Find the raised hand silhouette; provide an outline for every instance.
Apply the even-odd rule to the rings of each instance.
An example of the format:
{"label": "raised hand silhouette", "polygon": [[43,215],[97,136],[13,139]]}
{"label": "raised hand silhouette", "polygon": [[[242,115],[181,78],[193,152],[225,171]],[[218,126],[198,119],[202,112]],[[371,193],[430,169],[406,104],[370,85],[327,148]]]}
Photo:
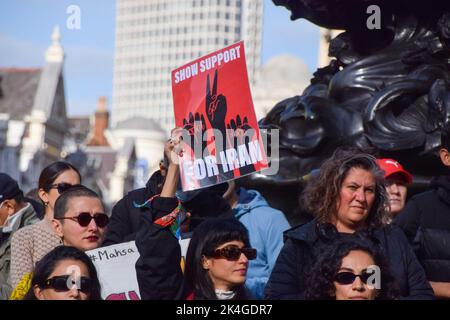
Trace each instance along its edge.
{"label": "raised hand silhouette", "polygon": [[[204,134],[206,131],[206,122],[204,116],[196,112],[194,116],[190,111],[188,119],[183,119],[183,129],[189,133],[189,136],[185,144],[188,144],[190,148],[194,150],[195,158],[202,158],[205,154],[205,150],[207,153],[207,142],[204,138]],[[183,138],[186,139],[186,137]]]}
{"label": "raised hand silhouette", "polygon": [[234,138],[233,145],[235,148],[239,145],[246,143],[248,144],[252,139],[255,133],[253,128],[248,124],[248,118],[246,117],[245,116],[242,122],[240,115],[237,115],[236,120],[232,119],[231,120],[227,126],[227,130],[233,130],[234,134]]}
{"label": "raised hand silhouette", "polygon": [[[253,138],[255,134],[255,130],[249,125],[247,116],[246,118],[245,116],[242,122],[240,115],[237,114],[236,121],[232,118],[227,126],[228,132],[233,132],[232,136],[228,144],[232,144],[233,148],[237,149],[239,145],[245,144],[245,147],[248,148],[248,144]],[[239,168],[240,174],[241,176],[255,171],[255,168],[253,164],[251,164]]]}

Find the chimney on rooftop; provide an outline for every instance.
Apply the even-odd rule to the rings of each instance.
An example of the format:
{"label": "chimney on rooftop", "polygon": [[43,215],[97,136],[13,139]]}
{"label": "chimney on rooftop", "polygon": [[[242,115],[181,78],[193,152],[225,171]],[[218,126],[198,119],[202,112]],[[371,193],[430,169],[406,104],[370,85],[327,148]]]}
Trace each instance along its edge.
{"label": "chimney on rooftop", "polygon": [[91,139],[87,145],[90,146],[110,146],[104,134],[106,129],[108,129],[109,123],[109,113],[107,109],[107,101],[106,97],[102,96],[98,100],[93,126],[93,129],[91,133]]}

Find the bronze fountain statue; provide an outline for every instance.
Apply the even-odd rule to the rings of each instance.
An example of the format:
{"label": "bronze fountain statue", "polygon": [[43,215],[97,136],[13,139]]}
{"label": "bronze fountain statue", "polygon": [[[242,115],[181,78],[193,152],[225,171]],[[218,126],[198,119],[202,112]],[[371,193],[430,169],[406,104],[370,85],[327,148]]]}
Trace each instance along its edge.
{"label": "bronze fountain statue", "polygon": [[[450,1],[390,0],[272,0],[277,5],[284,6],[292,12],[291,20],[303,18],[325,28],[345,30],[330,42],[329,55],[334,58],[329,65],[316,71],[310,85],[298,96],[288,98],[278,103],[259,124],[262,129],[280,129],[280,142],[279,161],[280,171],[275,175],[255,174],[244,179],[242,183],[246,186],[258,189],[266,196],[272,205],[284,211],[292,225],[305,220],[294,212],[300,211],[298,197],[303,185],[303,177],[316,168],[339,146],[354,146],[372,152],[378,156],[396,158],[414,175],[416,191],[424,186],[433,175],[442,174],[444,169],[437,157],[441,131],[444,125],[450,121]],[[366,9],[371,5],[377,5],[380,9],[381,28],[369,29],[366,23],[369,16]]]}

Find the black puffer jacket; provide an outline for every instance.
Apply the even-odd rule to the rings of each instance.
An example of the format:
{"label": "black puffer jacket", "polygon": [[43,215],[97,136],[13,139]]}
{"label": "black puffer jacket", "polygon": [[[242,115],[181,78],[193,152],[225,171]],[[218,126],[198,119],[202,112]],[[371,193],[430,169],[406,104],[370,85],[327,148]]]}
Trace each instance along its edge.
{"label": "black puffer jacket", "polygon": [[[306,224],[290,229],[284,233],[285,239],[285,243],[283,248],[280,253],[265,290],[265,299],[303,299],[305,287],[303,281],[305,275],[304,272],[315,260],[318,254],[317,250],[323,243],[323,237],[319,235],[319,229],[321,234],[325,231],[317,226],[317,222],[314,220]],[[427,281],[423,270],[403,233],[398,227],[389,225],[380,229],[376,229],[371,233],[374,241],[378,242],[387,259],[392,274],[397,281],[400,288],[400,293],[402,297],[414,299],[433,299],[434,295],[431,287]]]}
{"label": "black puffer jacket", "polygon": [[402,228],[410,242],[413,246],[420,261],[425,270],[428,280],[440,282],[450,282],[450,176],[435,177],[431,182],[429,191],[417,195],[411,198],[407,204],[403,212],[398,216],[394,222]]}

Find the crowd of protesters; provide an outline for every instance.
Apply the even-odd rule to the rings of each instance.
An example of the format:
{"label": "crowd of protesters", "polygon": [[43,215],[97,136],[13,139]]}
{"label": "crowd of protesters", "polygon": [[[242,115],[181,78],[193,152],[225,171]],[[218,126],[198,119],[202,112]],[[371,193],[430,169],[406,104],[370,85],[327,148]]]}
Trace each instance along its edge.
{"label": "crowd of protesters", "polygon": [[[183,192],[180,185],[180,169],[173,154],[179,152],[180,130],[174,129],[164,149],[165,160],[160,169],[152,175],[144,188],[130,192],[113,207],[111,215],[106,211],[100,197],[93,191],[82,185],[82,178],[77,168],[66,162],[58,161],[47,166],[40,175],[37,190],[41,204],[25,197],[18,184],[6,173],[0,173],[0,299],[53,300],[101,300],[101,284],[97,270],[85,251],[134,240],[140,255],[135,266],[141,299],[214,300],[278,299],[337,300],[377,300],[450,298],[450,257],[447,245],[450,241],[450,175],[433,178],[428,190],[407,200],[407,189],[414,177],[395,159],[377,157],[355,149],[339,149],[317,169],[304,188],[300,201],[302,209],[314,217],[310,222],[297,226],[290,226],[283,212],[271,207],[258,191],[239,187],[239,181],[230,181],[198,190]],[[450,126],[442,134],[439,154],[442,164],[450,171]],[[179,242],[180,237],[190,239],[184,265]],[[75,278],[67,272],[69,266],[76,266],[80,271]]]}

